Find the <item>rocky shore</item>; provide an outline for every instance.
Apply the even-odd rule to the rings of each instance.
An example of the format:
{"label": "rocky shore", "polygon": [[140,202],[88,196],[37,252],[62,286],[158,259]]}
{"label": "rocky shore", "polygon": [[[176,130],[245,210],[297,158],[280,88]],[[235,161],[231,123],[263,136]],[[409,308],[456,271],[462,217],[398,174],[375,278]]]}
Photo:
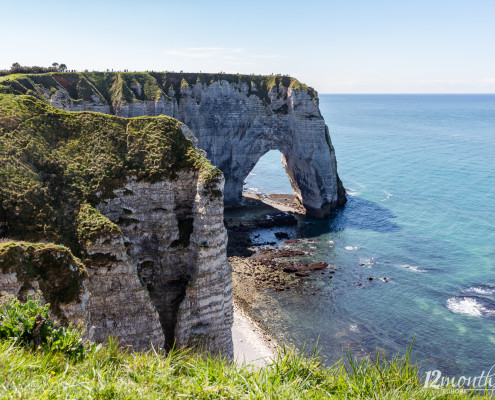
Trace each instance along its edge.
{"label": "rocky shore", "polygon": [[[250,307],[265,289],[276,292],[293,291],[313,295],[320,289],[311,285],[311,277],[315,274],[325,275],[329,279],[333,279],[340,269],[323,261],[314,262],[311,252],[306,249],[313,239],[300,239],[292,237],[282,228],[299,224],[297,219],[302,217],[303,211],[294,196],[289,194],[261,195],[245,193],[241,207],[226,209],[225,218],[229,238],[228,251],[228,259],[232,269],[233,295],[235,303],[270,337],[263,322]],[[269,229],[274,232],[275,241],[266,240],[261,233],[256,233],[258,229]]]}

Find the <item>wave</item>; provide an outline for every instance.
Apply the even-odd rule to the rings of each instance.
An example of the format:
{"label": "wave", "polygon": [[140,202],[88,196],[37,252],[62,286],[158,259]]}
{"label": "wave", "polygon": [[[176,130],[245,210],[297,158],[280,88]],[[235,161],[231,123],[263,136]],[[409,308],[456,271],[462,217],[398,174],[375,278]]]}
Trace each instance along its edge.
{"label": "wave", "polygon": [[363,259],[360,259],[360,262],[358,266],[371,268],[377,264],[377,260],[373,257],[369,258]]}
{"label": "wave", "polygon": [[360,247],[352,246],[345,246],[345,250],[352,251],[360,249],[358,248]]}
{"label": "wave", "polygon": [[385,201],[389,199],[391,199],[389,198],[393,196],[393,195],[385,190],[383,190],[384,194],[385,192],[386,198],[380,201]]}
{"label": "wave", "polygon": [[250,187],[244,187],[244,191],[255,193],[260,193],[261,191],[261,189],[260,188]]}
{"label": "wave", "polygon": [[422,269],[419,267],[406,264],[400,265],[401,268],[417,273],[423,273],[427,272],[426,270]]}
{"label": "wave", "polygon": [[478,317],[495,315],[495,310],[490,309],[485,306],[483,300],[479,298],[475,297],[463,296],[456,296],[448,299],[447,302],[447,307],[451,312],[459,314],[465,314]]}
{"label": "wave", "polygon": [[488,285],[478,285],[480,286],[471,287],[466,290],[468,292],[480,295],[491,296],[495,295],[495,287]]}
{"label": "wave", "polygon": [[351,188],[345,188],[345,191],[347,195],[352,196],[356,196],[360,194],[361,194],[361,192],[357,192],[357,191]]}

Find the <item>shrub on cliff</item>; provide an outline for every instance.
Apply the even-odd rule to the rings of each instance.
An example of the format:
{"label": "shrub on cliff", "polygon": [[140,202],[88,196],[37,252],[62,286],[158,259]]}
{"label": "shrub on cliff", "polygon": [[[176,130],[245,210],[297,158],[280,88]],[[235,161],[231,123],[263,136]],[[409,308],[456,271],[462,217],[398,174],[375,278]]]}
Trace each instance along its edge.
{"label": "shrub on cliff", "polygon": [[0,76],[12,74],[37,74],[51,72],[56,72],[58,71],[63,72],[67,70],[67,66],[64,64],[53,63],[51,67],[33,66],[23,66],[16,62],[14,62],[9,70],[0,70]]}
{"label": "shrub on cliff", "polygon": [[82,339],[82,334],[78,329],[71,326],[66,327],[60,326],[57,327],[57,322],[51,318],[48,311],[50,306],[49,304],[43,305],[38,295],[34,297],[28,296],[27,302],[21,303],[16,297],[5,295],[0,298],[0,339],[8,339],[13,341],[17,344],[30,347],[36,350],[42,350],[54,352],[60,352],[75,358],[82,358],[85,350]]}

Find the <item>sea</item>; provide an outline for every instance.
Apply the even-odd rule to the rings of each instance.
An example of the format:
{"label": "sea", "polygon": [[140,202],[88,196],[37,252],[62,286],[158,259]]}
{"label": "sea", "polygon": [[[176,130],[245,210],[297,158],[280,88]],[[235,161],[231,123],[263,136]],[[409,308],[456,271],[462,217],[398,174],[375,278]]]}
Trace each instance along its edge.
{"label": "sea", "polygon": [[[324,95],[319,96],[321,112],[329,128],[337,159],[339,174],[347,191],[348,203],[330,218],[322,220],[300,217],[297,226],[254,230],[251,235],[283,245],[274,235],[275,231],[284,231],[292,237],[305,239],[291,247],[311,251],[310,259],[328,262],[337,268],[333,280],[316,272],[304,283],[309,290],[276,292],[266,289],[250,307],[277,342],[313,352],[316,347],[328,366],[347,356],[348,352],[359,359],[378,351],[392,357],[406,352],[413,342],[411,360],[419,365],[421,374],[438,369],[443,376],[477,376],[495,366],[495,95]],[[261,158],[246,180],[244,190],[257,193],[293,193],[278,152],[270,151]]]}

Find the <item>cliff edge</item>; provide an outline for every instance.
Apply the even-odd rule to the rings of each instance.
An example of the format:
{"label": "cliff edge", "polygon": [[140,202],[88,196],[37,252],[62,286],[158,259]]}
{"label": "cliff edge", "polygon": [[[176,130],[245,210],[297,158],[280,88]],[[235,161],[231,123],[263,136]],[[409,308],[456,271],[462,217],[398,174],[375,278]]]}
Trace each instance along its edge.
{"label": "cliff edge", "polygon": [[59,110],[33,97],[0,94],[0,239],[0,289],[21,298],[39,290],[59,318],[68,322],[86,322],[89,337],[101,342],[110,336],[118,337],[121,344],[144,350],[151,345],[166,349],[174,346],[199,346],[232,358],[232,338],[231,270],[226,258],[226,233],[223,223],[223,174],[202,156],[184,134],[191,133],[183,124],[170,117],[140,118],[127,119],[89,112],[73,113]]}
{"label": "cliff edge", "polygon": [[185,123],[192,131],[198,142],[198,147],[206,151],[206,157],[225,174],[225,203],[235,205],[241,201],[243,181],[261,157],[269,150],[279,150],[282,154],[282,160],[295,194],[310,216],[326,217],[337,207],[346,203],[345,192],[338,175],[335,153],[327,127],[319,110],[317,93],[311,88],[290,77],[274,76],[143,72],[139,73],[87,72],[83,73],[60,73],[13,75],[0,78],[0,92],[33,95],[58,108],[73,111],[92,111],[126,117],[169,115]]}

